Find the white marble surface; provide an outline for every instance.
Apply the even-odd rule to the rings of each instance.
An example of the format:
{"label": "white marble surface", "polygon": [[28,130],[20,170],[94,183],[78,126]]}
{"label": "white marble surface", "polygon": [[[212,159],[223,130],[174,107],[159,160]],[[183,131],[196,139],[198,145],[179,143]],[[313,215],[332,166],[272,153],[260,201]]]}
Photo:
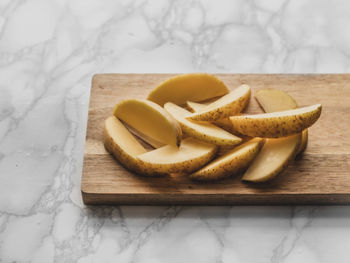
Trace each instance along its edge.
{"label": "white marble surface", "polygon": [[350,207],[112,207],[86,208],[82,203],[80,193],[80,181],[90,82],[93,73],[110,72],[191,72],[195,71],[216,72],[293,73],[350,72],[350,1],[304,0],[230,0],[180,1],[48,0],[0,0],[0,262],[203,262],[349,262],[350,240]]}

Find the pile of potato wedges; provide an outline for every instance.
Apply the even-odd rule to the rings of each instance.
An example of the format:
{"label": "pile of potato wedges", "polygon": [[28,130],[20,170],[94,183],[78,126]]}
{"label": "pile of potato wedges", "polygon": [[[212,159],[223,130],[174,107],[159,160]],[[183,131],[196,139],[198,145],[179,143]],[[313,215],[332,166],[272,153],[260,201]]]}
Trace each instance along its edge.
{"label": "pile of potato wedges", "polygon": [[[265,89],[257,91],[254,96],[265,113],[250,115],[244,114],[244,110],[250,102],[252,92],[250,86],[245,84],[231,90],[219,79],[212,75],[199,73],[181,75],[170,78],[151,91],[146,99],[129,99],[119,102],[115,107],[112,115],[105,120],[104,135],[104,143],[106,150],[112,154],[126,169],[138,174],[148,176],[160,176],[177,173],[186,174],[193,180],[202,181],[213,181],[242,174],[242,181],[259,182],[268,181],[282,172],[295,157],[299,153],[305,150],[308,140],[308,128],[318,120],[321,114],[322,106],[319,104],[298,108],[296,101],[289,95],[282,91],[274,89]],[[150,151],[146,149],[140,140],[153,147]]]}

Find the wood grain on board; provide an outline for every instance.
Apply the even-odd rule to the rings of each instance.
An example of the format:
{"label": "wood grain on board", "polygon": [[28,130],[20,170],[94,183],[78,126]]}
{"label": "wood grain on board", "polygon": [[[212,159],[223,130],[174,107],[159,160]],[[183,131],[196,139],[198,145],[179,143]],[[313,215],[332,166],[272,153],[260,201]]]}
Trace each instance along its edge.
{"label": "wood grain on board", "polygon": [[[82,195],[85,204],[124,204],[147,205],[173,204],[192,205],[225,205],[240,204],[244,205],[275,204],[350,204],[350,75],[344,74],[310,75],[274,75],[252,74],[221,74],[217,75],[231,90],[244,83],[250,85],[253,92],[263,88],[274,88],[286,91],[296,100],[299,106],[304,106],[320,103],[324,106],[321,116],[317,123],[309,129],[309,142],[307,150],[300,156],[282,173],[272,181],[262,184],[241,183],[239,176],[213,183],[205,183],[193,182],[184,175],[172,175],[161,178],[154,178],[144,177],[128,172],[103,148],[103,130],[104,120],[111,115],[115,104],[126,98],[146,98],[148,92],[160,83],[173,75],[169,74],[98,74],[93,77],[90,101],[82,180]],[[262,111],[253,97],[246,113],[258,113]]]}

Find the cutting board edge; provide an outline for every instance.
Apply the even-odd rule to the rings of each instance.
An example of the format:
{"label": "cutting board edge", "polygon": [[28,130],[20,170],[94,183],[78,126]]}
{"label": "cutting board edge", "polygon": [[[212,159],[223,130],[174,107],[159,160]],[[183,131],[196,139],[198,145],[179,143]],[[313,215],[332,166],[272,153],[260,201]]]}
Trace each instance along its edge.
{"label": "cutting board edge", "polygon": [[180,194],[127,194],[113,194],[91,193],[81,190],[83,201],[85,205],[190,205],[213,206],[242,205],[350,205],[350,193],[346,194],[262,194]]}

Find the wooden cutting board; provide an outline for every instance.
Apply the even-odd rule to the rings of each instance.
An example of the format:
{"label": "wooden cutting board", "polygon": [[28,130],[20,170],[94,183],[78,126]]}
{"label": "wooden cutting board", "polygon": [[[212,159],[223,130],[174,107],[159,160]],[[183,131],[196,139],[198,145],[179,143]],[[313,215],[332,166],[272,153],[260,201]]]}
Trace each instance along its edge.
{"label": "wooden cutting board", "polygon": [[[297,158],[285,171],[272,181],[262,184],[242,183],[239,176],[213,183],[200,183],[191,181],[184,175],[173,175],[162,178],[149,178],[136,175],[126,171],[103,147],[103,130],[104,120],[112,114],[113,107],[120,101],[129,98],[146,98],[149,91],[165,80],[174,75],[168,74],[98,74],[93,77],[89,110],[82,181],[82,196],[85,204],[108,204],[167,205],[173,204],[220,205],[247,204],[251,205],[274,204],[350,204],[350,75],[335,74],[329,75],[271,75],[249,74],[221,74],[217,75],[231,90],[244,83],[251,85],[253,92],[263,88],[274,88],[286,91],[295,98],[300,107],[319,103],[323,105],[322,115],[316,124],[309,129],[309,146],[303,155]],[[246,113],[255,113],[262,112],[254,98],[252,98]]]}

